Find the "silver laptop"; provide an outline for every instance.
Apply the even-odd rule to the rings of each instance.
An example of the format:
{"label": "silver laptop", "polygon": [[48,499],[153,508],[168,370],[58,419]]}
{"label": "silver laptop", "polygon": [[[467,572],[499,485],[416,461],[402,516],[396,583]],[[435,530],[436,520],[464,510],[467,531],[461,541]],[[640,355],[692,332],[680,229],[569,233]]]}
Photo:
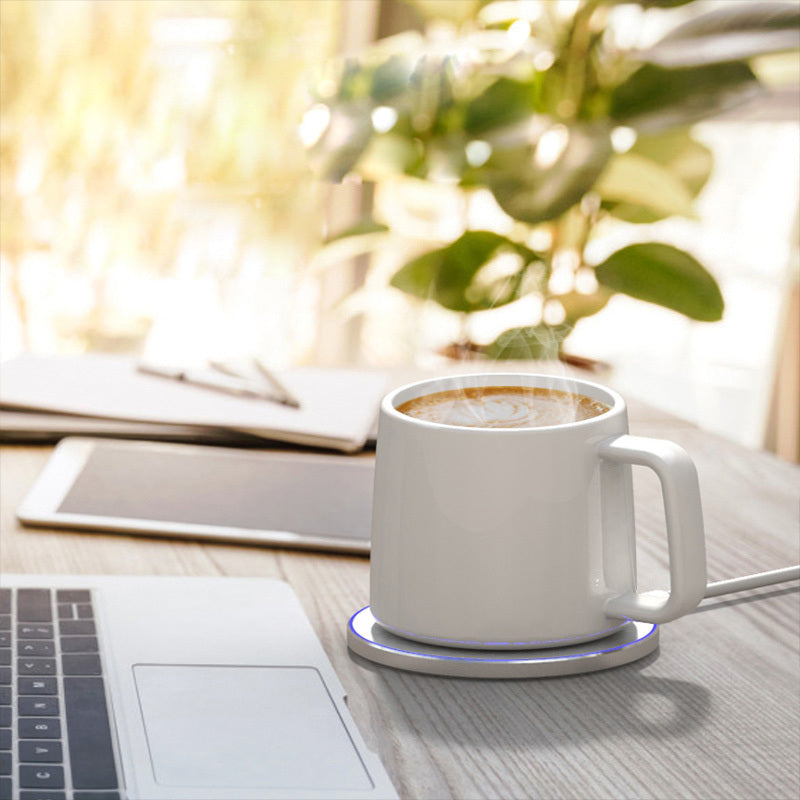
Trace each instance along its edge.
{"label": "silver laptop", "polygon": [[366,748],[344,702],[345,692],[289,585],[268,579],[16,575],[0,575],[0,798],[27,800],[224,800],[396,798],[396,793],[377,756]]}

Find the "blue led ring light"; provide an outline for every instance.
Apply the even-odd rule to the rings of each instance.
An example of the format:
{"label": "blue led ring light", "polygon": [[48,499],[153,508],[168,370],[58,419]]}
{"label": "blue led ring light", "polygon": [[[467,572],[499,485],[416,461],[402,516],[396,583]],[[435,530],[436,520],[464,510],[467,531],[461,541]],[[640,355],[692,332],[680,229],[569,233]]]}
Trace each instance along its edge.
{"label": "blue led ring light", "polygon": [[350,618],[349,627],[353,635],[359,638],[372,647],[418,658],[428,658],[432,660],[440,660],[474,662],[511,663],[519,663],[537,661],[555,661],[577,659],[585,659],[589,657],[626,649],[651,637],[656,631],[658,626],[653,624],[645,635],[641,636],[634,640],[618,645],[591,651],[586,651],[578,653],[553,654],[553,650],[548,650],[546,655],[537,656],[534,651],[524,657],[506,658],[498,657],[496,653],[485,656],[463,656],[451,655],[438,651],[434,654],[427,653],[395,647],[387,644],[368,639],[356,629],[355,624],[358,617],[365,612],[369,613],[369,606],[365,606],[357,612]]}

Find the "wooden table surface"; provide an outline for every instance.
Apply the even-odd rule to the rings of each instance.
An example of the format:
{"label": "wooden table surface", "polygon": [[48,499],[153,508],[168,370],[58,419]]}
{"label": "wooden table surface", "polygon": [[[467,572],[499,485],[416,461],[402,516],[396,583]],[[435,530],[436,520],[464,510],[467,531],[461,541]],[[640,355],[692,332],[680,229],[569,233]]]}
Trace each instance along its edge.
{"label": "wooden table surface", "polygon": [[[51,453],[51,447],[7,446],[0,448],[0,566],[3,572],[109,574],[262,576],[287,580],[295,589],[349,695],[349,707],[369,747],[377,751],[402,798],[797,798],[800,793],[800,596],[796,583],[707,600],[694,613],[662,627],[659,650],[637,663],[583,676],[529,680],[493,681],[434,677],[382,668],[348,653],[344,628],[350,615],[368,602],[369,568],[367,558],[123,536],[22,529],[13,513]],[[706,528],[709,580],[718,580],[799,563],[798,504],[800,470],[765,453],[748,450],[633,402],[630,409],[631,433],[673,439],[690,452],[699,472]],[[640,587],[663,587],[667,579],[663,507],[657,481],[646,469],[635,469]]]}

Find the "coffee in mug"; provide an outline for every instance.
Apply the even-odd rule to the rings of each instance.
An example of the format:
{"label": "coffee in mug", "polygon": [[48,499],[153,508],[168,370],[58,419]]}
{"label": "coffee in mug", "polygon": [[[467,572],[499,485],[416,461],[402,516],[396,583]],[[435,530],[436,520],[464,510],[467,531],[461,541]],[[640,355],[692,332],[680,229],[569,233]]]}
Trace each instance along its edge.
{"label": "coffee in mug", "polygon": [[[658,624],[690,612],[704,595],[706,583],[703,523],[696,470],[687,453],[673,442],[630,435],[625,400],[614,390],[586,381],[531,374],[478,374],[438,378],[402,387],[383,398],[379,419],[371,541],[370,609],[378,624],[404,638],[458,648],[497,649],[551,648],[610,636],[630,619]],[[669,591],[644,591],[637,581],[632,464],[651,467],[662,483],[669,547]]]}
{"label": "coffee in mug", "polygon": [[485,386],[457,388],[425,395],[409,400],[397,406],[397,410],[414,418],[447,425],[482,428],[522,428],[551,426],[590,419],[608,411],[610,406],[588,396],[551,388],[516,386]]}

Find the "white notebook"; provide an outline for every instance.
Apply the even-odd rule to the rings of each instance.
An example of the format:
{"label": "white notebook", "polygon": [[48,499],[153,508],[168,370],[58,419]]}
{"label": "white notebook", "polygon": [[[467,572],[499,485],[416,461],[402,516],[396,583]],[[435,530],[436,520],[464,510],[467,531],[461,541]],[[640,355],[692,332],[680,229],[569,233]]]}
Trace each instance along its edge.
{"label": "white notebook", "polygon": [[300,401],[301,407],[296,409],[256,398],[241,398],[206,388],[137,372],[134,359],[105,355],[85,355],[72,357],[23,356],[3,363],[0,369],[0,405],[8,409],[47,412],[137,422],[236,430],[270,439],[353,452],[363,447],[375,420],[381,398],[387,387],[387,374],[360,370],[296,368],[279,373],[281,381]]}

